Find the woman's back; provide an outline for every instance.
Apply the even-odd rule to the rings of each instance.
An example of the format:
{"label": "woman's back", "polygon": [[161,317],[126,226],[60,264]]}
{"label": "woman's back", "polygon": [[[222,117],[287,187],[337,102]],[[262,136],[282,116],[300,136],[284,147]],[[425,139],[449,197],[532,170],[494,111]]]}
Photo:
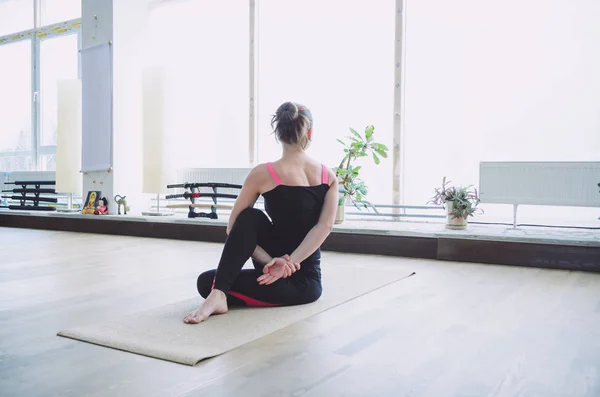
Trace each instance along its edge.
{"label": "woman's back", "polygon": [[329,190],[329,172],[326,167],[315,162],[311,161],[296,162],[283,159],[276,162],[265,164],[269,177],[269,183],[262,194],[265,204],[265,210],[271,219],[275,229],[282,243],[290,248],[294,248],[301,243],[305,236],[318,222],[326,195]]}

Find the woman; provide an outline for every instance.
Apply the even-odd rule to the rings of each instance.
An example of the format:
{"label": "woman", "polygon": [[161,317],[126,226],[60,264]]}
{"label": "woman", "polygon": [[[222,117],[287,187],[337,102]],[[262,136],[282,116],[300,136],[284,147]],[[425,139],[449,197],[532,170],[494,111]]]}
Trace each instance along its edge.
{"label": "woman", "polygon": [[[320,246],[332,230],[337,207],[338,189],[335,174],[325,166],[309,158],[305,151],[311,141],[313,121],[311,113],[306,107],[287,101],[279,107],[271,122],[277,139],[283,146],[283,156],[277,161],[260,165],[251,170],[245,181],[233,208],[227,229],[227,237],[217,269],[202,273],[197,279],[197,288],[204,300],[199,308],[184,318],[184,322],[190,324],[200,323],[213,314],[225,314],[228,310],[228,305],[241,304],[248,306],[282,306],[306,304],[316,301],[321,295]],[[260,194],[264,199],[265,209],[271,219],[263,212],[253,207]],[[250,257],[255,269],[241,269]]]}

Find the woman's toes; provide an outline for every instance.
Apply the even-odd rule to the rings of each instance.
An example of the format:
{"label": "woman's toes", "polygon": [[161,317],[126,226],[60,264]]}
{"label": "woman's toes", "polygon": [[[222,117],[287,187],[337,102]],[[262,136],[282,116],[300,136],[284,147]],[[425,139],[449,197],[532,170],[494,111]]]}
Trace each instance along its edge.
{"label": "woman's toes", "polygon": [[193,317],[194,318],[190,319],[190,322],[194,324],[198,324],[198,323],[202,322],[202,317],[198,315],[199,316]]}

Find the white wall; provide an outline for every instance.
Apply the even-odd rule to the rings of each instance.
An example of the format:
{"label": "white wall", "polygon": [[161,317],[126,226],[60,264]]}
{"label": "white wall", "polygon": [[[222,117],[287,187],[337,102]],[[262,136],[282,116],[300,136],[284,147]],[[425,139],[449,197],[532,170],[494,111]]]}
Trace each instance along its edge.
{"label": "white wall", "polygon": [[142,76],[146,38],[146,28],[148,17],[148,0],[120,0],[114,2],[113,8],[114,40],[114,120],[114,141],[113,145],[114,167],[114,193],[127,197],[128,203],[132,205],[131,214],[137,214],[148,209],[143,205],[147,203],[142,200],[142,116]]}

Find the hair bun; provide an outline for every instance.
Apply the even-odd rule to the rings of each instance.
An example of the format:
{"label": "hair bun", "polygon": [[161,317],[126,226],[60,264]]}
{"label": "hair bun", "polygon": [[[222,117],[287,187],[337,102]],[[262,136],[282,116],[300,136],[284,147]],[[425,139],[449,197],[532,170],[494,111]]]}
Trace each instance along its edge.
{"label": "hair bun", "polygon": [[297,119],[299,114],[298,107],[292,102],[286,102],[280,106],[278,113],[279,122],[292,122]]}
{"label": "hair bun", "polygon": [[311,113],[306,106],[292,102],[285,102],[279,106],[271,121],[271,125],[274,129],[278,141],[294,145],[300,143],[304,149],[308,143],[307,132],[312,126],[312,117]]}

